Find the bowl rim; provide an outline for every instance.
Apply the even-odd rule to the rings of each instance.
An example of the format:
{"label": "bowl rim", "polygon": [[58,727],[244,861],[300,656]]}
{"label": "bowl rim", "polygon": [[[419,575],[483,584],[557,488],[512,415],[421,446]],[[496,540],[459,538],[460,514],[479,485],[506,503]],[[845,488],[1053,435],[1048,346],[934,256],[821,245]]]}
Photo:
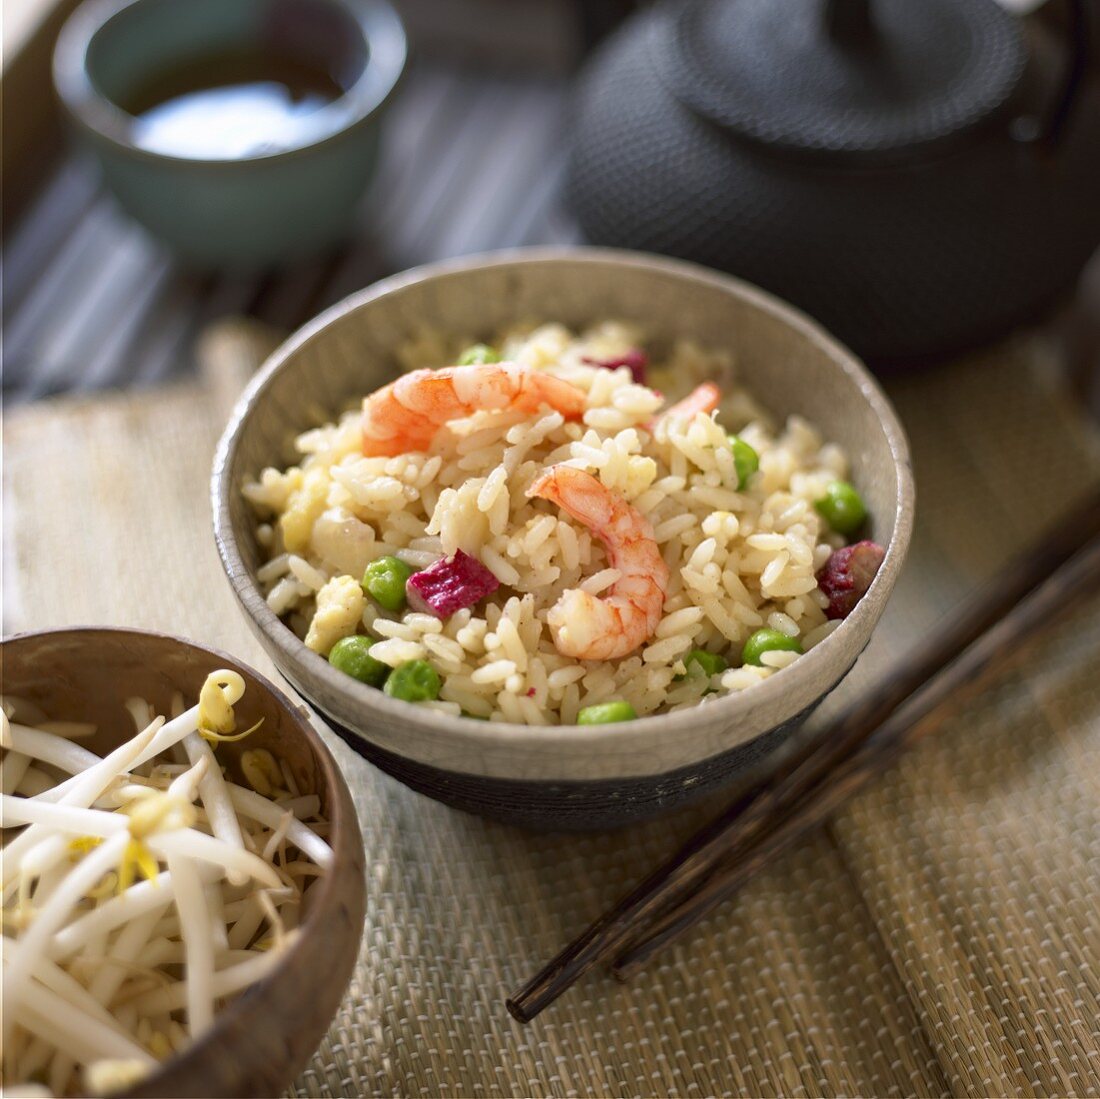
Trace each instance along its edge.
{"label": "bowl rim", "polygon": [[[793,686],[836,664],[832,685],[847,671],[840,648],[847,637],[862,630],[869,638],[904,561],[912,534],[915,497],[909,447],[905,432],[882,389],[855,355],[809,316],[774,295],[736,277],[690,262],[642,252],[589,246],[540,246],[503,249],[425,264],[382,279],[345,297],[296,330],[271,354],[245,388],[234,407],[216,449],[210,489],[215,543],[226,575],[254,631],[275,648],[293,671],[280,670],[305,695],[298,678],[318,680],[333,694],[348,697],[361,712],[381,711],[392,723],[416,726],[423,733],[461,742],[472,750],[580,749],[619,744],[656,727],[671,736],[688,731],[698,720],[698,706],[605,725],[526,725],[517,723],[478,721],[425,709],[391,698],[335,670],[323,656],[311,651],[271,610],[244,562],[231,521],[231,494],[240,490],[229,478],[239,447],[241,434],[273,380],[300,348],[319,337],[337,319],[389,294],[427,280],[486,268],[561,262],[602,264],[659,271],[729,292],[774,315],[828,351],[834,364],[848,376],[872,409],[883,430],[893,458],[897,487],[893,531],[883,563],[870,589],[841,626],[791,666],[746,691],[727,693],[707,703],[708,717],[722,715],[731,729],[755,707],[790,693]],[[755,739],[760,733],[746,730],[741,737],[731,736],[727,748]],[[357,736],[371,738],[358,727]]]}
{"label": "bowl rim", "polygon": [[317,113],[330,112],[331,124],[317,137],[279,149],[243,157],[193,157],[154,151],[135,143],[130,136],[130,115],[98,89],[88,70],[88,52],[95,37],[128,9],[165,0],[87,0],[73,11],[60,31],[53,51],[52,70],[54,87],[68,114],[82,129],[127,156],[140,161],[222,171],[245,171],[251,166],[295,158],[336,142],[373,117],[390,99],[405,72],[408,55],[408,42],[403,22],[389,0],[325,0],[342,9],[359,26],[368,47],[368,58],[362,73],[339,98],[319,109]]}
{"label": "bowl rim", "polygon": [[[335,855],[350,829],[352,844],[361,847],[359,829],[350,790],[340,768],[301,704],[296,704],[265,676],[237,657],[220,649],[180,636],[153,630],[110,625],[77,625],[47,629],[23,631],[3,638],[0,646],[47,636],[72,635],[77,637],[108,632],[139,638],[156,638],[210,656],[229,667],[246,671],[303,734],[318,761],[322,779],[329,789],[330,832],[326,840]],[[278,966],[235,998],[216,1015],[209,1031],[182,1051],[162,1062],[131,1089],[118,1093],[120,1097],[140,1097],[156,1082],[170,1080],[179,1067],[192,1058],[200,1058],[218,1041],[223,1028],[253,1009],[256,1002],[292,961],[307,950],[307,937],[323,933],[327,909],[338,899],[336,865],[334,860],[333,871],[322,876],[317,896],[311,899],[310,909],[301,925],[302,932],[289,947]],[[349,819],[345,819],[345,806],[353,807]]]}

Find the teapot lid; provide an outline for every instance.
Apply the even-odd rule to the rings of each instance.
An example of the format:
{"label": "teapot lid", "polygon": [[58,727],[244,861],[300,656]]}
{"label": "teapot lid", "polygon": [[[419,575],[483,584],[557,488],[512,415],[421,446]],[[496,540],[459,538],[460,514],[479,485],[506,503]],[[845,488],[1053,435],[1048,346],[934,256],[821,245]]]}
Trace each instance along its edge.
{"label": "teapot lid", "polygon": [[979,126],[1006,106],[1022,77],[1027,55],[1015,19],[991,0],[689,0],[655,22],[649,48],[662,80],[680,102],[720,126],[778,151],[856,163],[895,161],[945,145]]}

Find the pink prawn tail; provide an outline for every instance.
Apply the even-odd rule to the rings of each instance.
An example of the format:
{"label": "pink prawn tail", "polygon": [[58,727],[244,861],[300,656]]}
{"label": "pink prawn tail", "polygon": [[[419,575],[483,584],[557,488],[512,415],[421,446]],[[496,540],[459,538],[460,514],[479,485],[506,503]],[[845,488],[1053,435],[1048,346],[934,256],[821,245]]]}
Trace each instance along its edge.
{"label": "pink prawn tail", "polygon": [[708,413],[720,406],[721,392],[718,386],[711,382],[705,382],[698,386],[684,398],[671,406],[649,421],[642,425],[648,431],[652,433],[658,422],[671,416],[682,418],[693,417],[700,412]]}

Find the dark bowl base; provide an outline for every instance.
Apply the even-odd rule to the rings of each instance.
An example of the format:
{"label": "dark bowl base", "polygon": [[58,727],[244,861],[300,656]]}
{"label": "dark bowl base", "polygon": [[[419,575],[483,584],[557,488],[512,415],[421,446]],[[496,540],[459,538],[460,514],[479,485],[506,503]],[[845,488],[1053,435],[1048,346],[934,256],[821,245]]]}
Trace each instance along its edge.
{"label": "dark bowl base", "polygon": [[315,711],[353,750],[408,787],[452,807],[487,818],[538,831],[596,831],[633,824],[688,805],[729,784],[781,745],[816,708],[819,700],[788,721],[753,740],[712,757],[663,774],[607,780],[548,782],[492,778],[441,769],[404,758],[373,745],[310,702]]}

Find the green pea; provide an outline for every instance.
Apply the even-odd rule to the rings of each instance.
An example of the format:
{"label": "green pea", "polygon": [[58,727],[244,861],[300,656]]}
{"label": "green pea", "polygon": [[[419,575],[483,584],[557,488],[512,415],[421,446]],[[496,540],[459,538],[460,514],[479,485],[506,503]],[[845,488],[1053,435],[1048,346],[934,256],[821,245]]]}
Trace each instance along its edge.
{"label": "green pea", "polygon": [[775,629],[763,628],[753,633],[746,641],[742,651],[742,660],[744,664],[762,665],[761,657],[764,653],[770,651],[791,651],[802,654],[802,647],[797,638],[791,637]]}
{"label": "green pea", "polygon": [[391,556],[384,556],[370,563],[365,570],[361,583],[362,588],[370,596],[385,610],[395,612],[402,610],[406,604],[406,582],[415,570],[398,558]]}
{"label": "green pea", "polygon": [[481,342],[471,346],[463,351],[458,360],[458,365],[476,365],[500,362],[500,356],[494,348]]}
{"label": "green pea", "polygon": [[428,701],[438,698],[442,683],[439,674],[427,661],[419,659],[405,662],[397,666],[390,674],[383,689],[385,694],[398,699],[411,702]]}
{"label": "green pea", "polygon": [[866,508],[857,490],[847,481],[833,481],[828,484],[825,491],[825,496],[813,503],[816,509],[836,532],[843,534],[850,534],[856,531],[863,523],[866,517]]}
{"label": "green pea", "polygon": [[374,687],[381,687],[390,673],[389,666],[371,656],[369,650],[374,642],[365,636],[355,635],[340,639],[331,649],[328,658],[330,664],[338,670],[362,682]]}
{"label": "green pea", "polygon": [[577,717],[577,725],[589,725],[611,723],[636,719],[636,713],[631,704],[625,701],[617,700],[585,707],[581,709]]}
{"label": "green pea", "polygon": [[726,660],[721,656],[702,649],[694,649],[685,658],[686,677],[697,677],[702,676],[709,677],[719,673],[728,667]]}
{"label": "green pea", "polygon": [[738,437],[731,435],[729,440],[733,455],[734,463],[738,478],[738,489],[745,488],[749,479],[759,468],[759,456],[753,447]]}

